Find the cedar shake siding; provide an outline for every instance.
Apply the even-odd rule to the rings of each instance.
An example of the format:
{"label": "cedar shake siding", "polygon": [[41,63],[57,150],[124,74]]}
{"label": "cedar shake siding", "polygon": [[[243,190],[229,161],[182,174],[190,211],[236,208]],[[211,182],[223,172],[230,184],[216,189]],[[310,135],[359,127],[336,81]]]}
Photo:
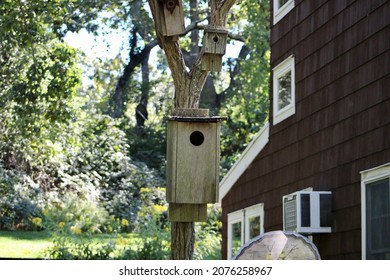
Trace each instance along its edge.
{"label": "cedar shake siding", "polygon": [[319,250],[322,259],[362,259],[361,198],[361,171],[385,164],[390,161],[390,0],[358,0],[352,1],[342,0],[324,1],[296,0],[294,8],[273,26],[271,16],[271,70],[292,54],[295,60],[295,114],[275,125],[272,122],[272,84],[270,91],[270,112],[269,141],[241,175],[222,199],[222,215],[223,229],[222,256],[227,259],[227,214],[260,203],[264,203],[264,232],[283,229],[282,196],[310,187],[317,191],[332,191],[332,233],[326,233],[313,235],[313,240]]}

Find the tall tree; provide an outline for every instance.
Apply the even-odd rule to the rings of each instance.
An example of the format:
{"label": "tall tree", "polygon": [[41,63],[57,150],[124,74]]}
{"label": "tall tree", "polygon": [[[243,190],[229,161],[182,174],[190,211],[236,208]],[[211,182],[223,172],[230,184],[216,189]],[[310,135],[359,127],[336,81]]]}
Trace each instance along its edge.
{"label": "tall tree", "polygon": [[[164,36],[157,26],[156,31],[160,47],[164,50],[172,76],[175,88],[174,103],[174,108],[198,108],[202,89],[209,74],[209,71],[203,70],[201,65],[204,52],[201,51],[197,56],[191,68],[186,65],[181,47],[179,41],[172,38]],[[171,234],[172,259],[192,259],[194,243],[194,222],[173,222]],[[211,8],[210,19],[210,25],[216,27],[225,28],[227,21],[229,11],[234,4],[236,0],[212,0],[210,4]],[[159,10],[158,1],[153,0],[149,0],[149,3],[154,19],[156,25],[159,21]]]}

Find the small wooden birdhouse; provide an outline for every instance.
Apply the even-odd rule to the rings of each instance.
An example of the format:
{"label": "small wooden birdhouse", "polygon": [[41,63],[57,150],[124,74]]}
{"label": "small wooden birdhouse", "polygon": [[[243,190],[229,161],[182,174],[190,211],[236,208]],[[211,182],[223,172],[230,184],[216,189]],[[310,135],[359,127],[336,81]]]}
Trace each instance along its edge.
{"label": "small wooden birdhouse", "polygon": [[167,200],[169,203],[184,204],[196,204],[215,203],[218,199],[217,194],[217,190],[219,183],[219,176],[220,136],[220,120],[225,118],[217,117],[201,117],[179,116],[170,116],[168,123],[167,152]]}
{"label": "small wooden birdhouse", "polygon": [[156,26],[162,34],[164,36],[175,36],[180,34],[185,31],[184,18],[184,14],[183,9],[182,0],[154,0],[156,4],[157,10],[157,22]]}
{"label": "small wooden birdhouse", "polygon": [[228,32],[225,28],[210,27],[206,27],[204,31],[203,43],[204,53],[202,60],[202,70],[211,71],[221,71],[222,67],[222,58],[226,51],[227,38]]}

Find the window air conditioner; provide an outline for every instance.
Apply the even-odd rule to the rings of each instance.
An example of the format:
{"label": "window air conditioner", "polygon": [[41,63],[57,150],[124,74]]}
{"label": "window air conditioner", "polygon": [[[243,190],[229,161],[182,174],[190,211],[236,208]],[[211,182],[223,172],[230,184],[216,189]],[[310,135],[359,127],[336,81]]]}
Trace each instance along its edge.
{"label": "window air conditioner", "polygon": [[327,233],[331,232],[331,191],[298,191],[298,192],[284,196],[283,197],[283,231],[293,231],[304,234],[313,233]]}

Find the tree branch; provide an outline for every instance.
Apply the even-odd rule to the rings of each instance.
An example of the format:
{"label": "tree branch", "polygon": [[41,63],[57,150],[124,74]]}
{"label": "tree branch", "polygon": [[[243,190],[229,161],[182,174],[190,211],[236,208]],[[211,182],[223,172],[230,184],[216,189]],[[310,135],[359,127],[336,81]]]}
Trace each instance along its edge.
{"label": "tree branch", "polygon": [[228,36],[229,38],[235,40],[235,41],[239,41],[243,43],[245,43],[245,38],[241,35],[243,34],[234,34],[230,32],[229,31]]}
{"label": "tree branch", "polygon": [[120,77],[115,89],[110,110],[110,115],[114,118],[118,118],[122,115],[123,111],[124,99],[126,87],[130,78],[134,71],[136,67],[140,65],[149,55],[150,51],[157,45],[157,41],[155,40],[145,45],[141,52],[135,53],[134,54],[135,44],[132,48],[130,54],[130,58],[129,62],[125,67],[122,76]]}
{"label": "tree branch", "polygon": [[181,37],[186,35],[190,32],[196,29],[197,29],[201,30],[205,28],[205,25],[198,24],[204,21],[209,19],[210,18],[208,15],[208,17],[201,19],[198,20],[190,23],[191,24],[187,26],[184,32],[179,35]]}
{"label": "tree branch", "polygon": [[175,82],[175,87],[177,82],[178,81],[182,81],[184,77],[183,78],[183,74],[187,73],[188,71],[184,61],[183,55],[178,41],[173,41],[171,37],[166,37],[161,34],[157,25],[158,23],[157,11],[158,9],[158,0],[148,0],[151,10],[155,25],[156,34],[158,39],[159,45],[165,52],[168,64],[171,70],[172,75]]}
{"label": "tree branch", "polygon": [[[219,1],[220,3],[220,7],[219,11],[221,18],[224,17],[226,17],[226,19],[229,12],[229,11],[232,7],[235,4],[236,0],[222,0],[224,1]],[[216,1],[218,0],[214,0]],[[225,23],[226,25],[226,22]]]}

